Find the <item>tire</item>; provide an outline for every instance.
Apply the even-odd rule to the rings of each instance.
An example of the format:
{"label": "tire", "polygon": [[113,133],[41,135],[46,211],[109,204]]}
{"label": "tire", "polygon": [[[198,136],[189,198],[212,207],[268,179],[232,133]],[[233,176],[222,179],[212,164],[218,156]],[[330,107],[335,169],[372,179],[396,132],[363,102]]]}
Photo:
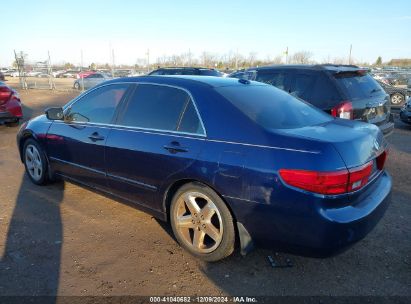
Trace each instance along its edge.
{"label": "tire", "polygon": [[43,185],[47,184],[48,180],[47,165],[47,160],[43,150],[37,142],[33,139],[29,139],[24,143],[23,152],[23,159],[27,175],[28,175],[31,181],[35,184],[39,185]]}
{"label": "tire", "polygon": [[181,187],[175,194],[172,200],[170,210],[170,219],[172,228],[175,236],[179,244],[186,250],[194,256],[202,260],[209,262],[213,262],[218,261],[228,256],[234,251],[235,239],[235,234],[233,218],[229,210],[224,202],[218,194],[210,188],[200,183],[190,183]]}
{"label": "tire", "polygon": [[403,95],[399,93],[395,93],[390,96],[390,101],[392,105],[394,105],[398,106],[403,104],[405,100],[405,99],[404,95]]}
{"label": "tire", "polygon": [[78,90],[82,89],[81,88],[79,82],[75,82],[74,84],[74,88]]}

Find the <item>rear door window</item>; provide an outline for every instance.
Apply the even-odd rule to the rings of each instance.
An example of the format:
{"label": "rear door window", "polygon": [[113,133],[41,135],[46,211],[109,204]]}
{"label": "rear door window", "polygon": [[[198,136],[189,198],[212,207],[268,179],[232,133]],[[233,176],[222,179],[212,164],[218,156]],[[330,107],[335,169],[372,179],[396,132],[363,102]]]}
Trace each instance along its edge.
{"label": "rear door window", "polygon": [[139,84],[129,100],[118,122],[121,125],[147,129],[171,131],[177,131],[187,133],[203,134],[204,130],[197,112],[189,94],[185,91],[181,89],[166,86],[145,84]]}

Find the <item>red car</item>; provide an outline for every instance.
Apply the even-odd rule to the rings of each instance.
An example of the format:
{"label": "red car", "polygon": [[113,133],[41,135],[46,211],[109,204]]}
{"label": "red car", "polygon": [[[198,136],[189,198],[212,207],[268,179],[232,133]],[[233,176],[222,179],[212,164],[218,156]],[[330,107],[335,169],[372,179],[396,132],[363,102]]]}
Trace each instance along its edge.
{"label": "red car", "polygon": [[0,82],[0,123],[4,123],[7,125],[16,125],[22,117],[22,108],[21,101],[17,92],[2,82]]}
{"label": "red car", "polygon": [[95,73],[97,72],[91,71],[83,71],[79,73],[76,76],[77,79],[85,78],[90,75]]}

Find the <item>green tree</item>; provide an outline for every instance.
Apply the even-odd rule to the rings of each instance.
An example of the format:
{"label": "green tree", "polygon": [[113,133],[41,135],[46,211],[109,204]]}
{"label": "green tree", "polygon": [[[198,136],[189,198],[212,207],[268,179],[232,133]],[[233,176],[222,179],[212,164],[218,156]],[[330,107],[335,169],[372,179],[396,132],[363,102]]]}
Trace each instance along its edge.
{"label": "green tree", "polygon": [[65,63],[64,66],[65,69],[70,69],[74,68],[74,65],[70,63]]}
{"label": "green tree", "polygon": [[382,65],[382,60],[381,56],[379,56],[376,61],[375,64],[375,65],[379,66]]}

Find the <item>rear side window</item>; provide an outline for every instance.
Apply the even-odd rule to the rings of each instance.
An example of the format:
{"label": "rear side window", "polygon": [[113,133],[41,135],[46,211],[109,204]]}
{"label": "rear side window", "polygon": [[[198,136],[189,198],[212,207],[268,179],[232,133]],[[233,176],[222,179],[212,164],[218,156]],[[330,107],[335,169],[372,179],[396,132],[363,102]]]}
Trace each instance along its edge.
{"label": "rear side window", "polygon": [[158,85],[140,84],[137,88],[133,95],[130,99],[118,123],[122,125],[150,129],[170,131],[178,131],[188,133],[204,134],[204,131],[190,96],[183,90],[165,86]]}
{"label": "rear side window", "polygon": [[117,85],[109,85],[98,88],[83,96],[67,108],[65,116],[68,121],[102,123],[107,124],[111,122],[117,106],[124,95],[129,85],[125,84],[121,84]]}
{"label": "rear side window", "polygon": [[320,74],[315,80],[311,89],[311,93],[306,95],[303,99],[320,108],[324,110],[329,110],[336,106],[340,102],[343,100],[335,85],[326,75]]}
{"label": "rear side window", "polygon": [[318,75],[305,73],[293,73],[293,81],[290,93],[291,94],[300,98],[306,101],[309,101],[311,96],[312,91],[312,87],[313,87],[317,79]]}
{"label": "rear side window", "polygon": [[200,75],[207,76],[218,76],[216,77],[222,76],[222,73],[218,72],[220,71],[215,70],[201,69],[199,72]]}
{"label": "rear side window", "polygon": [[252,120],[266,129],[286,129],[297,128],[324,123],[333,119],[333,118],[317,108],[299,100],[288,94],[280,90],[268,85],[245,85],[243,86],[233,86],[216,88],[216,90],[242,112]]}
{"label": "rear side window", "polygon": [[282,72],[277,72],[263,71],[263,70],[258,72],[256,77],[256,81],[263,82],[274,86],[282,90],[285,90],[285,74]]}
{"label": "rear side window", "polygon": [[163,75],[163,70],[157,70],[152,72],[148,75]]}
{"label": "rear side window", "polygon": [[342,73],[335,76],[337,82],[342,89],[343,89],[350,100],[355,100],[368,98],[377,95],[385,94],[383,90],[377,82],[368,74],[364,75],[359,75],[356,73]]}

